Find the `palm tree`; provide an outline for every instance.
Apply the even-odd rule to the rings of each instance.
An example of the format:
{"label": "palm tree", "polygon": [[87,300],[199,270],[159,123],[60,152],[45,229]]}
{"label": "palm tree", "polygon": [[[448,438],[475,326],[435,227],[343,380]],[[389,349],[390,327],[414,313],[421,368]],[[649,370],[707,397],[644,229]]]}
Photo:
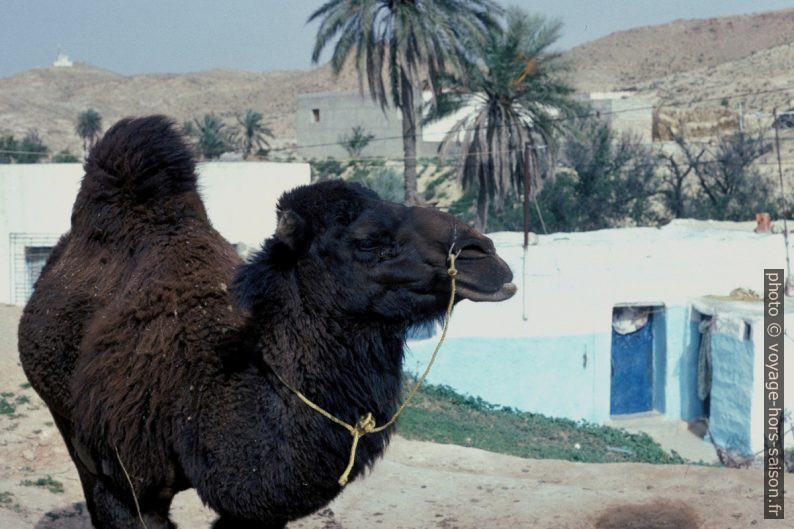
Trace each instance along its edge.
{"label": "palm tree", "polygon": [[198,136],[198,132],[195,125],[194,121],[188,120],[183,121],[182,128],[185,135],[191,138]]}
{"label": "palm tree", "polygon": [[242,144],[244,158],[247,158],[254,147],[261,148],[269,148],[269,144],[265,137],[273,137],[271,129],[267,128],[262,122],[263,117],[262,114],[249,109],[245,113],[242,117],[238,115],[237,120],[242,130],[242,134],[243,146]]}
{"label": "palm tree", "polygon": [[375,135],[367,132],[365,128],[361,125],[355,125],[352,129],[351,133],[338,136],[338,142],[347,152],[349,157],[355,159],[359,158],[364,150],[375,137]]}
{"label": "palm tree", "polygon": [[[442,83],[446,89],[431,106],[426,121],[432,121],[466,108],[465,116],[454,125],[441,144],[442,151],[448,152],[452,146],[459,147],[458,178],[463,189],[476,188],[478,227],[485,231],[490,202],[499,208],[510,194],[518,195],[523,187],[522,177],[525,164],[530,163],[530,167],[538,167],[538,153],[543,148],[547,154],[554,150],[556,133],[561,132],[565,116],[575,114],[581,106],[571,99],[573,89],[556,75],[568,68],[558,52],[550,51],[549,47],[560,37],[561,22],[526,13],[518,8],[510,8],[507,13],[505,27],[491,31],[476,48],[473,61],[465,63],[462,80],[446,76]],[[528,145],[531,159],[525,161],[525,150]]]}
{"label": "palm tree", "polygon": [[84,154],[87,155],[88,151],[94,144],[98,138],[102,127],[101,123],[102,119],[100,114],[92,108],[78,114],[75,130],[78,136],[82,139],[83,143]]}
{"label": "palm tree", "polygon": [[491,0],[329,0],[309,17],[308,22],[321,19],[312,56],[312,62],[317,63],[323,50],[331,40],[337,39],[330,62],[335,75],[339,73],[350,55],[354,55],[354,61],[362,91],[364,76],[371,96],[384,110],[389,106],[389,101],[401,110],[404,154],[405,200],[411,204],[418,203],[416,165],[417,106],[414,99],[419,85],[420,70],[426,76],[430,87],[437,95],[439,77],[451,67],[459,65],[468,52],[468,47],[496,23],[493,17],[502,10]]}
{"label": "palm tree", "polygon": [[195,121],[196,128],[194,133],[197,139],[196,146],[198,150],[204,158],[209,159],[218,158],[222,154],[230,150],[234,140],[232,134],[227,130],[226,126],[220,118],[213,114],[205,114],[200,122],[197,118]]}

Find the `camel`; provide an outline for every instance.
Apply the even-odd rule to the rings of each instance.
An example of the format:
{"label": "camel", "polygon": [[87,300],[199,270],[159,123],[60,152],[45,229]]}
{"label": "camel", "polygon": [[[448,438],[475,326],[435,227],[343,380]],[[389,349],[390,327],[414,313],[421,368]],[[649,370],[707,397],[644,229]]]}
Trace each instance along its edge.
{"label": "camel", "polygon": [[[92,148],[72,214],[71,229],[55,246],[26,306],[19,327],[19,357],[30,382],[48,406],[79,473],[92,523],[96,528],[174,528],[167,514],[173,497],[179,491],[194,487],[202,500],[219,514],[213,528],[279,528],[328,504],[343,488],[336,480],[350,457],[350,433],[303,404],[278,378],[286,380],[323,408],[351,424],[370,411],[379,425],[388,420],[399,405],[404,341],[409,328],[441,318],[451,295],[446,258],[451,247],[457,254],[457,300],[501,301],[515,293],[510,268],[496,255],[492,241],[450,215],[431,208],[405,206],[384,201],[365,188],[338,180],[298,187],[282,195],[277,206],[278,229],[247,262],[241,262],[228,242],[211,225],[197,190],[194,155],[172,120],[162,116],[122,119]],[[355,479],[381,455],[394,428],[361,438],[350,478]]]}

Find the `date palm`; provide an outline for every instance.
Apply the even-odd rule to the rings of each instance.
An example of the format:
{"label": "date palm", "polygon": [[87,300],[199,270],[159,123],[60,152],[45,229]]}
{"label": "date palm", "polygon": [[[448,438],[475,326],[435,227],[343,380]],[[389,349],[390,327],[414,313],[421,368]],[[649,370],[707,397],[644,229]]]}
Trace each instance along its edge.
{"label": "date palm", "polygon": [[364,127],[359,125],[353,127],[350,134],[339,135],[338,142],[347,152],[349,157],[353,159],[359,158],[364,150],[375,137],[375,135],[368,133]]}
{"label": "date palm", "polygon": [[266,137],[272,137],[272,131],[262,123],[263,118],[262,114],[249,109],[243,116],[238,116],[237,120],[241,128],[242,136],[242,146],[244,158],[248,157],[254,148],[263,148],[270,147]]}
{"label": "date palm", "polygon": [[385,110],[391,103],[401,111],[404,155],[405,201],[412,204],[418,202],[416,167],[417,105],[415,96],[420,80],[420,72],[426,76],[430,88],[438,94],[438,77],[461,63],[472,43],[483,37],[488,28],[496,25],[493,16],[500,12],[500,8],[490,0],[329,0],[309,16],[309,22],[320,20],[312,57],[312,62],[317,63],[323,50],[332,40],[336,39],[330,63],[334,72],[338,74],[352,54],[362,90],[365,78],[371,97]]}
{"label": "date palm", "polygon": [[[477,188],[477,204],[478,228],[485,231],[490,202],[499,207],[510,194],[518,195],[523,187],[523,172],[526,162],[537,168],[540,150],[553,151],[555,137],[565,123],[565,117],[576,113],[581,108],[571,97],[573,89],[557,75],[567,68],[559,52],[548,50],[560,36],[561,22],[529,14],[517,8],[509,8],[504,27],[490,31],[487,37],[475,49],[474,60],[466,63],[463,76],[459,78],[447,76],[442,81],[444,91],[431,106],[426,120],[432,121],[464,109],[463,116],[452,128],[442,142],[442,151],[449,152],[453,147],[460,150],[458,169],[459,182],[464,189]],[[525,148],[528,144],[531,160],[525,160]]]}
{"label": "date palm", "polygon": [[82,140],[84,153],[86,155],[98,138],[102,127],[102,119],[100,114],[92,108],[78,114],[75,131]]}
{"label": "date palm", "polygon": [[205,114],[201,120],[195,119],[195,127],[196,147],[205,159],[213,159],[230,150],[234,141],[234,137],[227,128],[226,124],[217,116],[213,114]]}

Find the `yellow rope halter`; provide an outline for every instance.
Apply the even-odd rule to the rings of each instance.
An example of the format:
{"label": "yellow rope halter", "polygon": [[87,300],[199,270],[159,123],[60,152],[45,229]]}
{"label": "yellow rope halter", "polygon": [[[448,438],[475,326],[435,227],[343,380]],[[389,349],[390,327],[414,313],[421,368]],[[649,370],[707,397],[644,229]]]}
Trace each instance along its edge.
{"label": "yellow rope halter", "polygon": [[406,408],[415,395],[427,376],[446,337],[449,323],[453,309],[456,290],[456,279],[457,271],[455,267],[455,260],[460,252],[454,253],[450,248],[449,257],[449,267],[447,272],[450,277],[451,291],[440,338],[438,343],[425,370],[396,412],[385,424],[378,427],[371,411],[361,417],[354,426],[338,418],[311,401],[305,395],[282,378],[279,373],[275,373],[280,382],[289,389],[305,404],[331,421],[341,426],[349,431],[353,438],[349,460],[345,469],[338,481],[339,485],[345,486],[354,465],[357,447],[360,439],[368,434],[381,432],[392,425]]}
{"label": "yellow rope halter", "polygon": [[[338,481],[339,485],[345,486],[354,465],[359,440],[366,434],[381,432],[393,424],[408,405],[415,395],[427,376],[445,339],[454,305],[456,290],[456,275],[455,260],[461,252],[453,253],[454,244],[448,255],[450,264],[447,272],[450,277],[451,291],[440,338],[433,352],[429,363],[409,394],[388,422],[378,427],[371,411],[361,417],[355,425],[351,425],[328,412],[310,400],[301,392],[285,381],[278,373],[274,371],[280,382],[294,393],[305,404],[331,421],[347,429],[353,437],[349,461]],[[144,521],[133,483],[122,461],[117,448],[114,446],[115,454],[130,487],[138,516],[141,526],[146,529],[147,525]]]}

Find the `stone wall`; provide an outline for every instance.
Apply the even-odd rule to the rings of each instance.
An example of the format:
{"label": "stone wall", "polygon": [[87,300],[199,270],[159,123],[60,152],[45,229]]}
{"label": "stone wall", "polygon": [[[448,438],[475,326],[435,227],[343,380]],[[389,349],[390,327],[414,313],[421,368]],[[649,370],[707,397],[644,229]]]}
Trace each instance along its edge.
{"label": "stone wall", "polygon": [[[339,143],[342,136],[351,134],[353,127],[360,126],[375,137],[363,151],[362,156],[373,156],[399,160],[403,159],[402,122],[400,110],[393,107],[383,110],[367,95],[355,92],[335,92],[300,94],[298,98],[297,123],[297,152],[302,159],[331,157],[339,159],[348,159],[348,153]],[[418,124],[417,156],[421,157],[435,157],[437,143],[422,141],[421,128]]]}

